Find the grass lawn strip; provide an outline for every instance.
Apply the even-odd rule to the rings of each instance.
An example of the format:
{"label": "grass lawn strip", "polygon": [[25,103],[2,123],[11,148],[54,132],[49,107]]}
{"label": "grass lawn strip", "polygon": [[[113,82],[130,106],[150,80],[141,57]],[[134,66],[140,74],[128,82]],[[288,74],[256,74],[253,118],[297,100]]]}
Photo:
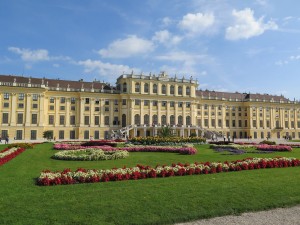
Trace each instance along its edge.
{"label": "grass lawn strip", "polygon": [[[53,154],[53,144],[46,143],[27,150],[10,162],[0,167],[0,224],[87,224],[101,224],[105,225],[120,224],[169,224],[219,216],[229,215],[252,211],[259,211],[279,207],[289,207],[300,203],[300,167],[290,167],[282,169],[245,170],[238,173],[218,173],[205,176],[189,176],[171,177],[167,179],[146,179],[137,181],[96,183],[97,184],[62,185],[47,187],[42,187],[35,185],[36,175],[46,168],[50,168],[53,171],[61,171],[65,168],[69,168],[73,171],[80,167],[100,169],[121,168],[125,165],[132,167],[138,164],[148,165],[154,168],[157,164],[164,165],[170,165],[174,162],[192,162],[203,161],[219,162],[240,160],[244,158],[262,157],[262,154],[248,153],[241,155],[225,155],[215,152],[206,145],[196,146],[198,152],[193,155],[181,155],[177,153],[151,152],[131,152],[130,157],[120,160],[90,161],[67,161],[50,159]],[[293,152],[276,152],[268,154],[267,158],[274,158],[278,156],[300,158],[300,149],[293,149]]]}

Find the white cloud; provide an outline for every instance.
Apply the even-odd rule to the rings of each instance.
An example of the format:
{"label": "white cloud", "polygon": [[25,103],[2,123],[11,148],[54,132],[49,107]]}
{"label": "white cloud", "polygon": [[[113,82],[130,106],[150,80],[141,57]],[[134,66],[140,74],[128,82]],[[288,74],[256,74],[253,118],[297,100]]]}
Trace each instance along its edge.
{"label": "white cloud", "polygon": [[113,81],[122,74],[131,72],[132,70],[137,71],[139,71],[139,69],[135,68],[130,68],[130,67],[126,65],[122,65],[107,63],[105,63],[99,60],[95,60],[87,59],[88,60],[80,61],[76,64],[83,66],[84,67],[84,71],[85,73],[89,73],[94,72],[103,77],[107,80]]}
{"label": "white cloud", "polygon": [[140,38],[139,38],[135,35],[131,35],[126,38],[121,40],[122,39],[119,39],[109,44],[108,48],[99,50],[99,52],[98,52],[102,57],[107,58],[125,58],[142,54],[146,54],[154,50],[154,46],[152,42],[148,40]]}
{"label": "white cloud", "polygon": [[21,56],[22,60],[25,61],[29,62],[44,61],[48,61],[50,58],[47,50],[43,49],[41,49],[33,50],[15,47],[9,47],[8,50]]}
{"label": "white cloud", "polygon": [[163,30],[155,32],[155,34],[152,39],[154,41],[156,41],[163,44],[168,45],[166,46],[177,45],[182,39],[182,37],[176,35],[174,36],[167,30]]}
{"label": "white cloud", "polygon": [[226,39],[231,40],[246,39],[263,34],[266,30],[274,30],[278,29],[278,27],[276,23],[272,21],[271,20],[266,23],[263,22],[263,17],[261,17],[257,20],[253,17],[254,12],[249,8],[240,11],[234,10],[233,9],[232,14],[235,19],[235,21],[234,25],[227,27],[226,32]]}
{"label": "white cloud", "polygon": [[215,22],[215,18],[213,13],[195,13],[197,14],[188,13],[187,15],[183,16],[183,19],[179,22],[178,26],[183,30],[185,30],[189,32],[191,34],[199,34],[209,32],[209,29],[213,26]]}
{"label": "white cloud", "polygon": [[256,0],[255,3],[262,6],[266,6],[268,4],[267,0]]}
{"label": "white cloud", "polygon": [[172,24],[172,20],[168,17],[164,17],[162,20],[163,27],[164,26],[170,26],[168,25]]}

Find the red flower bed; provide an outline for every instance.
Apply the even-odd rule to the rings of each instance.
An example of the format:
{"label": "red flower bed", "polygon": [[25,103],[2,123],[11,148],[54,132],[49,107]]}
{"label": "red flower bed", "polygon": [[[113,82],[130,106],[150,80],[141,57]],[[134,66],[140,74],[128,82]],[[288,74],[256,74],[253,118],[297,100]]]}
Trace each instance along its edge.
{"label": "red flower bed", "polygon": [[284,145],[270,145],[262,144],[257,146],[257,150],[270,151],[292,151],[292,148],[290,146]]}
{"label": "red flower bed", "polygon": [[86,183],[103,182],[113,181],[132,180],[151,178],[161,177],[180,176],[218,173],[223,172],[247,170],[270,168],[295,167],[300,165],[300,160],[295,158],[283,158],[278,157],[276,158],[247,158],[247,159],[221,163],[217,162],[196,163],[190,164],[188,163],[184,164],[180,163],[169,166],[164,165],[162,166],[157,166],[153,168],[149,166],[139,165],[132,168],[116,168],[109,170],[89,170],[80,168],[73,172],[69,169],[66,169],[60,172],[52,172],[48,170],[43,171],[37,180],[37,184],[43,186],[66,184]]}
{"label": "red flower bed", "polygon": [[[18,148],[14,150],[11,149],[13,148],[7,148],[5,149],[0,152],[0,166],[6,163],[14,158],[18,155],[21,154],[24,150],[25,152],[25,148]],[[8,152],[11,151],[10,153]],[[6,154],[7,153],[9,154]]]}

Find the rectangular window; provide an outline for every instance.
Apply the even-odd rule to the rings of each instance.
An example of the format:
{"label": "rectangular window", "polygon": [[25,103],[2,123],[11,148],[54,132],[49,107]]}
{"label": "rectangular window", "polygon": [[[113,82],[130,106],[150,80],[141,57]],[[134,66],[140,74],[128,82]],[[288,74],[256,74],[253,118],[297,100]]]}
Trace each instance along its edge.
{"label": "rectangular window", "polygon": [[32,114],[31,117],[31,123],[33,124],[37,124],[37,114]]}
{"label": "rectangular window", "polygon": [[245,127],[247,127],[248,126],[247,121],[248,120],[243,121],[245,122]]}
{"label": "rectangular window", "polygon": [[270,121],[268,120],[267,119],[266,124],[267,128],[270,128]]}
{"label": "rectangular window", "polygon": [[153,106],[157,106],[157,101],[153,101]]}
{"label": "rectangular window", "polygon": [[105,112],[108,112],[109,111],[109,107],[105,107]]}
{"label": "rectangular window", "polygon": [[90,116],[84,116],[84,125],[89,125],[90,124],[89,117]]}
{"label": "rectangular window", "polygon": [[76,100],[73,96],[71,99],[71,104],[75,104],[76,102]]}
{"label": "rectangular window", "polygon": [[63,111],[65,110],[65,106],[60,106],[60,110]]}
{"label": "rectangular window", "polygon": [[135,99],[135,105],[140,105],[141,100],[139,99]]}
{"label": "rectangular window", "polygon": [[76,134],[75,130],[71,130],[70,133],[70,139],[76,139]]}
{"label": "rectangular window", "polygon": [[204,119],[204,126],[207,127],[208,127],[208,119]]}
{"label": "rectangular window", "polygon": [[105,125],[109,125],[109,116],[105,116],[104,119],[104,123]]}
{"label": "rectangular window", "polygon": [[23,93],[19,93],[19,98],[17,99],[21,100],[24,100],[25,94]]}
{"label": "rectangular window", "polygon": [[183,107],[183,102],[178,102],[178,107]]}
{"label": "rectangular window", "polygon": [[253,127],[256,127],[257,125],[256,120],[253,120]]}
{"label": "rectangular window", "polygon": [[54,110],[54,105],[50,105],[49,108],[49,110]]}
{"label": "rectangular window", "polygon": [[9,98],[10,94],[8,93],[4,93],[4,100],[9,100]]}
{"label": "rectangular window", "polygon": [[174,107],[175,106],[175,102],[173,101],[170,102],[170,107]]}
{"label": "rectangular window", "polygon": [[99,104],[100,102],[99,98],[98,100],[97,98],[95,101],[95,104]]}
{"label": "rectangular window", "polygon": [[218,127],[222,127],[222,120],[220,119],[218,119]]}
{"label": "rectangular window", "polygon": [[95,111],[98,112],[100,111],[100,107],[95,107]]}
{"label": "rectangular window", "polygon": [[62,104],[65,103],[66,100],[65,97],[61,97],[60,100],[61,105]]}
{"label": "rectangular window", "polygon": [[75,111],[76,107],[75,109],[75,106],[71,106],[71,111]]}
{"label": "rectangular window", "polygon": [[235,121],[236,120],[232,120],[232,127],[235,127],[236,126]]}
{"label": "rectangular window", "polygon": [[300,121],[297,121],[297,128],[300,128]]}
{"label": "rectangular window", "polygon": [[89,130],[85,130],[84,133],[84,139],[89,139]]}
{"label": "rectangular window", "polygon": [[126,105],[126,99],[122,99],[122,105]]}
{"label": "rectangular window", "polygon": [[144,106],[148,106],[149,104],[149,100],[144,100]]}
{"label": "rectangular window", "polygon": [[[8,130],[1,130],[1,137],[4,138],[8,137]],[[300,133],[299,132],[299,134],[300,134]]]}
{"label": "rectangular window", "polygon": [[85,104],[89,104],[90,102],[90,98],[85,98]]}
{"label": "rectangular window", "polygon": [[291,121],[291,128],[295,128],[295,126],[293,125],[295,125],[294,121]]}
{"label": "rectangular window", "polygon": [[50,97],[50,101],[49,99],[50,103],[54,103],[55,100],[54,97]]}
{"label": "rectangular window", "polygon": [[114,101],[114,105],[118,105],[118,100],[116,98]]}
{"label": "rectangular window", "polygon": [[64,130],[59,130],[59,139],[64,139]]}
{"label": "rectangular window", "polygon": [[49,122],[48,120],[49,124],[50,125],[54,125],[54,115],[49,115]]}
{"label": "rectangular window", "polygon": [[285,121],[285,128],[288,128],[288,121]]}
{"label": "rectangular window", "polygon": [[238,126],[241,127],[242,127],[242,121],[240,119],[238,122]]}
{"label": "rectangular window", "polygon": [[167,106],[167,101],[162,101],[162,106],[165,107]]}
{"label": "rectangular window", "polygon": [[110,101],[109,103],[109,99],[105,99],[105,105],[109,105]]}
{"label": "rectangular window", "polygon": [[32,140],[36,140],[37,138],[37,130],[31,130],[30,139]]}
{"label": "rectangular window", "polygon": [[263,125],[263,120],[260,120],[260,126],[262,129]]}
{"label": "rectangular window", "polygon": [[211,126],[214,127],[215,127],[215,119],[211,119]]}
{"label": "rectangular window", "polygon": [[21,130],[17,130],[16,133],[16,140],[22,140],[23,138],[23,131]]}
{"label": "rectangular window", "polygon": [[19,103],[18,106],[18,108],[24,108],[24,104],[23,103]]}
{"label": "rectangular window", "polygon": [[226,120],[226,127],[229,127],[229,120]]}
{"label": "rectangular window", "polygon": [[90,109],[90,107],[89,106],[85,106],[84,110],[87,111],[91,110]]}
{"label": "rectangular window", "polygon": [[97,131],[94,131],[94,139],[96,140],[100,139],[99,131],[95,130]]}
{"label": "rectangular window", "polygon": [[118,117],[114,117],[113,124],[114,125],[118,125]]}
{"label": "rectangular window", "polygon": [[23,113],[18,113],[17,116],[17,124],[23,124]]}
{"label": "rectangular window", "polygon": [[2,124],[8,124],[9,116],[9,114],[7,113],[3,113],[2,116]]}
{"label": "rectangular window", "polygon": [[59,123],[60,125],[64,125],[65,123],[65,116],[64,115],[60,115],[60,119]]}
{"label": "rectangular window", "polygon": [[100,117],[99,116],[95,116],[95,125],[100,125]]}
{"label": "rectangular window", "polygon": [[32,94],[32,99],[33,101],[37,101],[38,99],[38,94]]}
{"label": "rectangular window", "polygon": [[38,108],[38,104],[32,104],[32,109],[37,109]]}
{"label": "rectangular window", "polygon": [[75,121],[76,123],[75,119],[75,115],[71,115],[70,118],[70,125],[75,125]]}
{"label": "rectangular window", "polygon": [[186,107],[189,108],[190,108],[191,104],[190,102],[186,102]]}
{"label": "rectangular window", "polygon": [[8,102],[4,102],[3,107],[5,108],[9,108],[9,103]]}

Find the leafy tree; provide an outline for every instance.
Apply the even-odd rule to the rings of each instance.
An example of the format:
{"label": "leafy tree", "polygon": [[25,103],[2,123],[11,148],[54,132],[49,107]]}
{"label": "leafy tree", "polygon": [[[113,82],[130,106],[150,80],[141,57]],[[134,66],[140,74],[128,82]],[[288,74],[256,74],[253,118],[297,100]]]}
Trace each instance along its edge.
{"label": "leafy tree", "polygon": [[49,130],[45,131],[43,133],[43,138],[45,138],[49,140],[53,139],[53,131]]}

